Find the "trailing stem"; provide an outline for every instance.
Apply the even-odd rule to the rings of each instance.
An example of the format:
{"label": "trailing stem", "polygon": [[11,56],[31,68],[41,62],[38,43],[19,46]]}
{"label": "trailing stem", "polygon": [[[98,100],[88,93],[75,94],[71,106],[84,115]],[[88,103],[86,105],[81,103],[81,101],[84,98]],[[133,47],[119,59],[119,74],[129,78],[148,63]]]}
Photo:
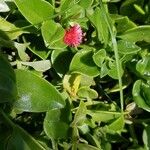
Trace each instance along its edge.
{"label": "trailing stem", "polygon": [[106,22],[109,29],[109,30],[111,37],[112,44],[115,56],[116,62],[117,71],[119,84],[120,93],[120,97],[121,111],[123,114],[124,104],[123,95],[122,80],[121,74],[120,70],[121,66],[119,59],[118,49],[117,44],[116,37],[113,31],[113,26],[111,24],[108,14],[107,14],[102,2],[102,0],[100,0],[100,3],[105,17],[104,18]]}

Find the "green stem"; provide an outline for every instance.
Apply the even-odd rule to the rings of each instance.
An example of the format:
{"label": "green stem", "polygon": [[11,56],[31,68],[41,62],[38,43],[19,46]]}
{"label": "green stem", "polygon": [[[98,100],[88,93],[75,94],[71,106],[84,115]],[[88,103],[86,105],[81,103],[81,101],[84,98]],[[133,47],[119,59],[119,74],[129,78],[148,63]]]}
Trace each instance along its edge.
{"label": "green stem", "polygon": [[104,18],[106,22],[109,29],[110,34],[111,36],[112,44],[115,56],[116,62],[117,71],[119,84],[120,93],[120,97],[121,111],[123,113],[124,106],[123,93],[122,81],[121,74],[120,70],[121,66],[119,59],[118,49],[117,44],[116,37],[113,32],[113,27],[111,27],[111,23],[109,21],[109,17],[106,12],[102,2],[102,0],[100,0],[100,3],[105,16]]}
{"label": "green stem", "polygon": [[93,111],[87,110],[87,114],[89,114],[89,115],[93,113],[98,113],[96,112],[103,114],[108,114],[117,115],[121,115],[121,114],[126,115],[130,113],[131,112],[122,112],[120,113],[120,112],[106,111]]}
{"label": "green stem", "polygon": [[56,141],[53,139],[51,139],[52,143],[52,149],[54,150],[58,150],[58,147]]}

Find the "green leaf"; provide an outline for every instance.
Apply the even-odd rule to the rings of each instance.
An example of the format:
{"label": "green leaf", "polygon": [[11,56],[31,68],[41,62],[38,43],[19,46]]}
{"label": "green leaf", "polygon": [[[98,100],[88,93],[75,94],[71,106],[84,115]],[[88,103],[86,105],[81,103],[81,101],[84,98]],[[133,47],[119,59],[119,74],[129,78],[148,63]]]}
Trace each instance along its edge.
{"label": "green leaf", "polygon": [[107,122],[114,119],[119,117],[120,115],[120,113],[108,111],[93,110],[89,110],[88,109],[87,114],[91,116],[93,120],[97,122],[102,121],[103,122]]}
{"label": "green leaf", "polygon": [[91,8],[91,6],[93,2],[93,0],[80,0],[79,5],[83,7],[84,9],[88,9],[90,6]]}
{"label": "green leaf", "polygon": [[[109,70],[108,75],[114,79],[118,79],[118,75],[116,66],[116,62],[115,61],[113,62],[110,61],[109,64],[110,69]],[[120,62],[119,61],[120,65],[120,75],[122,76],[124,72],[123,68],[122,67]]]}
{"label": "green leaf", "polygon": [[71,8],[75,3],[75,1],[71,0],[61,0],[61,3],[59,8],[61,12],[65,11],[69,8]]}
{"label": "green leaf", "polygon": [[16,150],[20,149],[33,150],[33,149],[38,150],[45,150],[43,146],[42,148],[42,145],[41,145],[30,135],[24,130],[20,127],[16,125],[14,126],[13,127],[13,132],[11,136],[9,138],[7,146],[7,150],[8,149],[12,150],[10,149]]}
{"label": "green leaf", "polygon": [[40,36],[36,36],[32,34],[32,37],[31,35],[27,36],[25,40],[27,43],[30,42],[30,45],[28,47],[29,50],[34,54],[42,59],[46,59],[48,56],[50,52],[48,48],[46,48],[46,47],[43,40],[41,36],[39,37]]}
{"label": "green leaf", "polygon": [[96,29],[97,30],[98,38],[100,41],[106,45],[108,44],[109,38],[109,32],[107,24],[104,18],[105,16],[105,15],[102,9],[101,8],[97,8],[93,11],[95,12],[91,15],[89,14],[87,14],[89,19],[92,23]]}
{"label": "green leaf", "polygon": [[118,37],[124,40],[126,40],[132,42],[143,41],[143,40],[150,43],[150,35],[149,37],[150,33],[150,26],[148,25],[144,25],[146,26],[139,26],[135,28],[128,30],[120,35]]}
{"label": "green leaf", "polygon": [[124,116],[122,115],[113,122],[109,125],[108,126],[109,129],[112,130],[117,131],[121,131],[124,127],[125,122],[124,121]]}
{"label": "green leaf", "polygon": [[91,145],[87,144],[82,144],[81,143],[77,144],[77,146],[78,150],[100,150],[100,149]]}
{"label": "green leaf", "polygon": [[118,41],[117,45],[118,43],[118,52],[125,55],[130,54],[134,54],[141,50],[141,48],[139,47],[133,42],[123,40],[119,40],[121,41]]}
{"label": "green leaf", "polygon": [[95,63],[98,67],[101,67],[105,59],[106,55],[106,51],[103,49],[100,50],[93,55],[93,59]]}
{"label": "green leaf", "polygon": [[100,72],[98,67],[95,64],[92,57],[93,57],[93,52],[88,50],[81,50],[77,53],[76,53],[72,60],[71,64],[70,65],[70,72],[74,72],[83,74],[94,77],[99,75]]}
{"label": "green leaf", "polygon": [[85,13],[83,9],[80,5],[76,4],[78,3],[78,1],[72,0],[62,0],[61,3],[60,8],[59,6],[60,12],[64,12],[66,13],[62,13],[62,19],[64,22],[71,19],[75,20],[73,19],[78,20],[76,19],[81,18],[86,15],[85,14]]}
{"label": "green leaf", "polygon": [[48,60],[40,60],[42,61],[28,62],[21,62],[21,64],[28,66],[29,66],[33,67],[36,71],[40,71],[43,72],[50,69],[51,67],[50,61]]}
{"label": "green leaf", "polygon": [[21,60],[24,61],[28,61],[30,59],[26,52],[25,51],[29,45],[29,43],[22,43],[24,44],[15,42],[14,45],[16,48],[18,52],[18,54]]}
{"label": "green leaf", "polygon": [[149,77],[150,75],[150,57],[148,56],[143,57],[141,60],[139,60],[136,65],[136,70],[142,75]]}
{"label": "green leaf", "polygon": [[45,21],[42,25],[41,30],[42,30],[42,34],[46,47],[50,48],[51,49],[61,49],[66,47],[65,42],[64,44],[63,39],[65,32],[61,25],[58,23],[53,22],[55,21],[50,20],[49,21]]}
{"label": "green leaf", "polygon": [[37,23],[42,23],[43,21],[48,20],[52,17],[54,13],[54,9],[52,5],[49,3],[43,0],[30,0],[32,1],[26,0],[15,0],[15,2],[16,4],[19,9],[19,10],[22,14],[28,21],[34,25],[39,24]]}
{"label": "green leaf", "polygon": [[122,33],[130,29],[137,27],[137,25],[133,22],[126,16],[125,17],[123,16],[118,16],[117,14],[117,18],[114,18],[116,25],[117,33]]}
{"label": "green leaf", "polygon": [[14,108],[22,111],[33,112],[44,112],[52,109],[65,107],[64,106],[65,104],[65,102],[60,93],[56,90],[54,86],[47,82],[46,80],[42,79],[31,72],[30,71],[20,70],[16,70],[16,75],[18,94],[18,99],[15,104],[14,107]]}
{"label": "green leaf", "polygon": [[67,114],[68,116],[67,108],[66,110],[56,109],[55,110],[51,110],[46,113],[46,116],[44,120],[44,130],[48,137],[52,139],[58,139],[67,138],[69,126],[68,122],[67,118],[68,120]]}
{"label": "green leaf", "polygon": [[54,50],[51,55],[51,60],[54,68],[60,76],[64,75],[65,74],[69,71],[69,66],[71,61],[73,57],[73,53],[70,51],[69,51],[66,49],[62,50],[64,49],[59,50],[58,48],[58,50]]}
{"label": "green leaf", "polygon": [[100,77],[102,78],[107,75],[109,71],[107,66],[107,62],[104,62],[101,67],[100,72]]}
{"label": "green leaf", "polygon": [[85,103],[82,101],[81,101],[79,106],[75,114],[74,119],[71,125],[73,127],[77,126],[81,126],[84,122],[86,118],[87,109]]}
{"label": "green leaf", "polygon": [[5,18],[0,17],[0,30],[4,31],[6,35],[7,35],[10,40],[13,40],[19,37],[21,34],[26,33],[28,32],[24,31],[23,31],[15,26],[16,25],[12,24],[4,19]]}
{"label": "green leaf", "polygon": [[79,89],[77,93],[78,96],[82,98],[86,98],[95,99],[98,97],[98,93],[94,90],[88,87],[83,87],[79,88]]}
{"label": "green leaf", "polygon": [[0,103],[5,102],[7,102],[15,100],[16,98],[17,93],[16,88],[16,81],[15,74],[11,66],[6,58],[4,58],[4,55],[3,57],[1,53],[0,55]]}
{"label": "green leaf", "polygon": [[146,150],[149,150],[150,146],[150,126],[148,126],[150,125],[146,126],[143,132],[143,138],[144,146]]}
{"label": "green leaf", "polygon": [[134,84],[132,91],[133,98],[136,104],[140,107],[144,109],[145,109],[145,110],[150,112],[150,105],[149,100],[150,96],[149,93],[150,87],[149,85],[144,83],[140,80],[137,80]]}

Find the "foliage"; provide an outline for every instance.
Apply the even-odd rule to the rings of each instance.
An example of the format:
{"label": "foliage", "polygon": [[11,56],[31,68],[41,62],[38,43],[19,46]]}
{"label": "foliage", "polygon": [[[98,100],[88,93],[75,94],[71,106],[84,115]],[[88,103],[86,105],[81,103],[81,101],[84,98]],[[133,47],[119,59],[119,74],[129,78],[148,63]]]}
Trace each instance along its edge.
{"label": "foliage", "polygon": [[[48,150],[52,149],[57,150],[98,150],[125,149],[150,150],[150,144],[150,60],[150,1],[146,0],[44,0],[1,0],[0,3],[0,118],[0,150],[27,150]],[[81,26],[83,33],[83,42],[77,47],[73,47],[67,46],[63,40],[66,30],[74,24],[77,24]]]}

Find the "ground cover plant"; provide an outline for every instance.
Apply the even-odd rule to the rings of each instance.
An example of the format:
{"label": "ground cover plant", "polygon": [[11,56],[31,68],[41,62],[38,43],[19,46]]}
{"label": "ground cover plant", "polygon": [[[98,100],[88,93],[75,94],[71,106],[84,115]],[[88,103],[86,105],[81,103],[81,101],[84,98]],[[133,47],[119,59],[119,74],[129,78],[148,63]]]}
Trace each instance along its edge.
{"label": "ground cover plant", "polygon": [[150,0],[1,0],[0,3],[0,150],[106,150],[150,150],[150,47]]}

